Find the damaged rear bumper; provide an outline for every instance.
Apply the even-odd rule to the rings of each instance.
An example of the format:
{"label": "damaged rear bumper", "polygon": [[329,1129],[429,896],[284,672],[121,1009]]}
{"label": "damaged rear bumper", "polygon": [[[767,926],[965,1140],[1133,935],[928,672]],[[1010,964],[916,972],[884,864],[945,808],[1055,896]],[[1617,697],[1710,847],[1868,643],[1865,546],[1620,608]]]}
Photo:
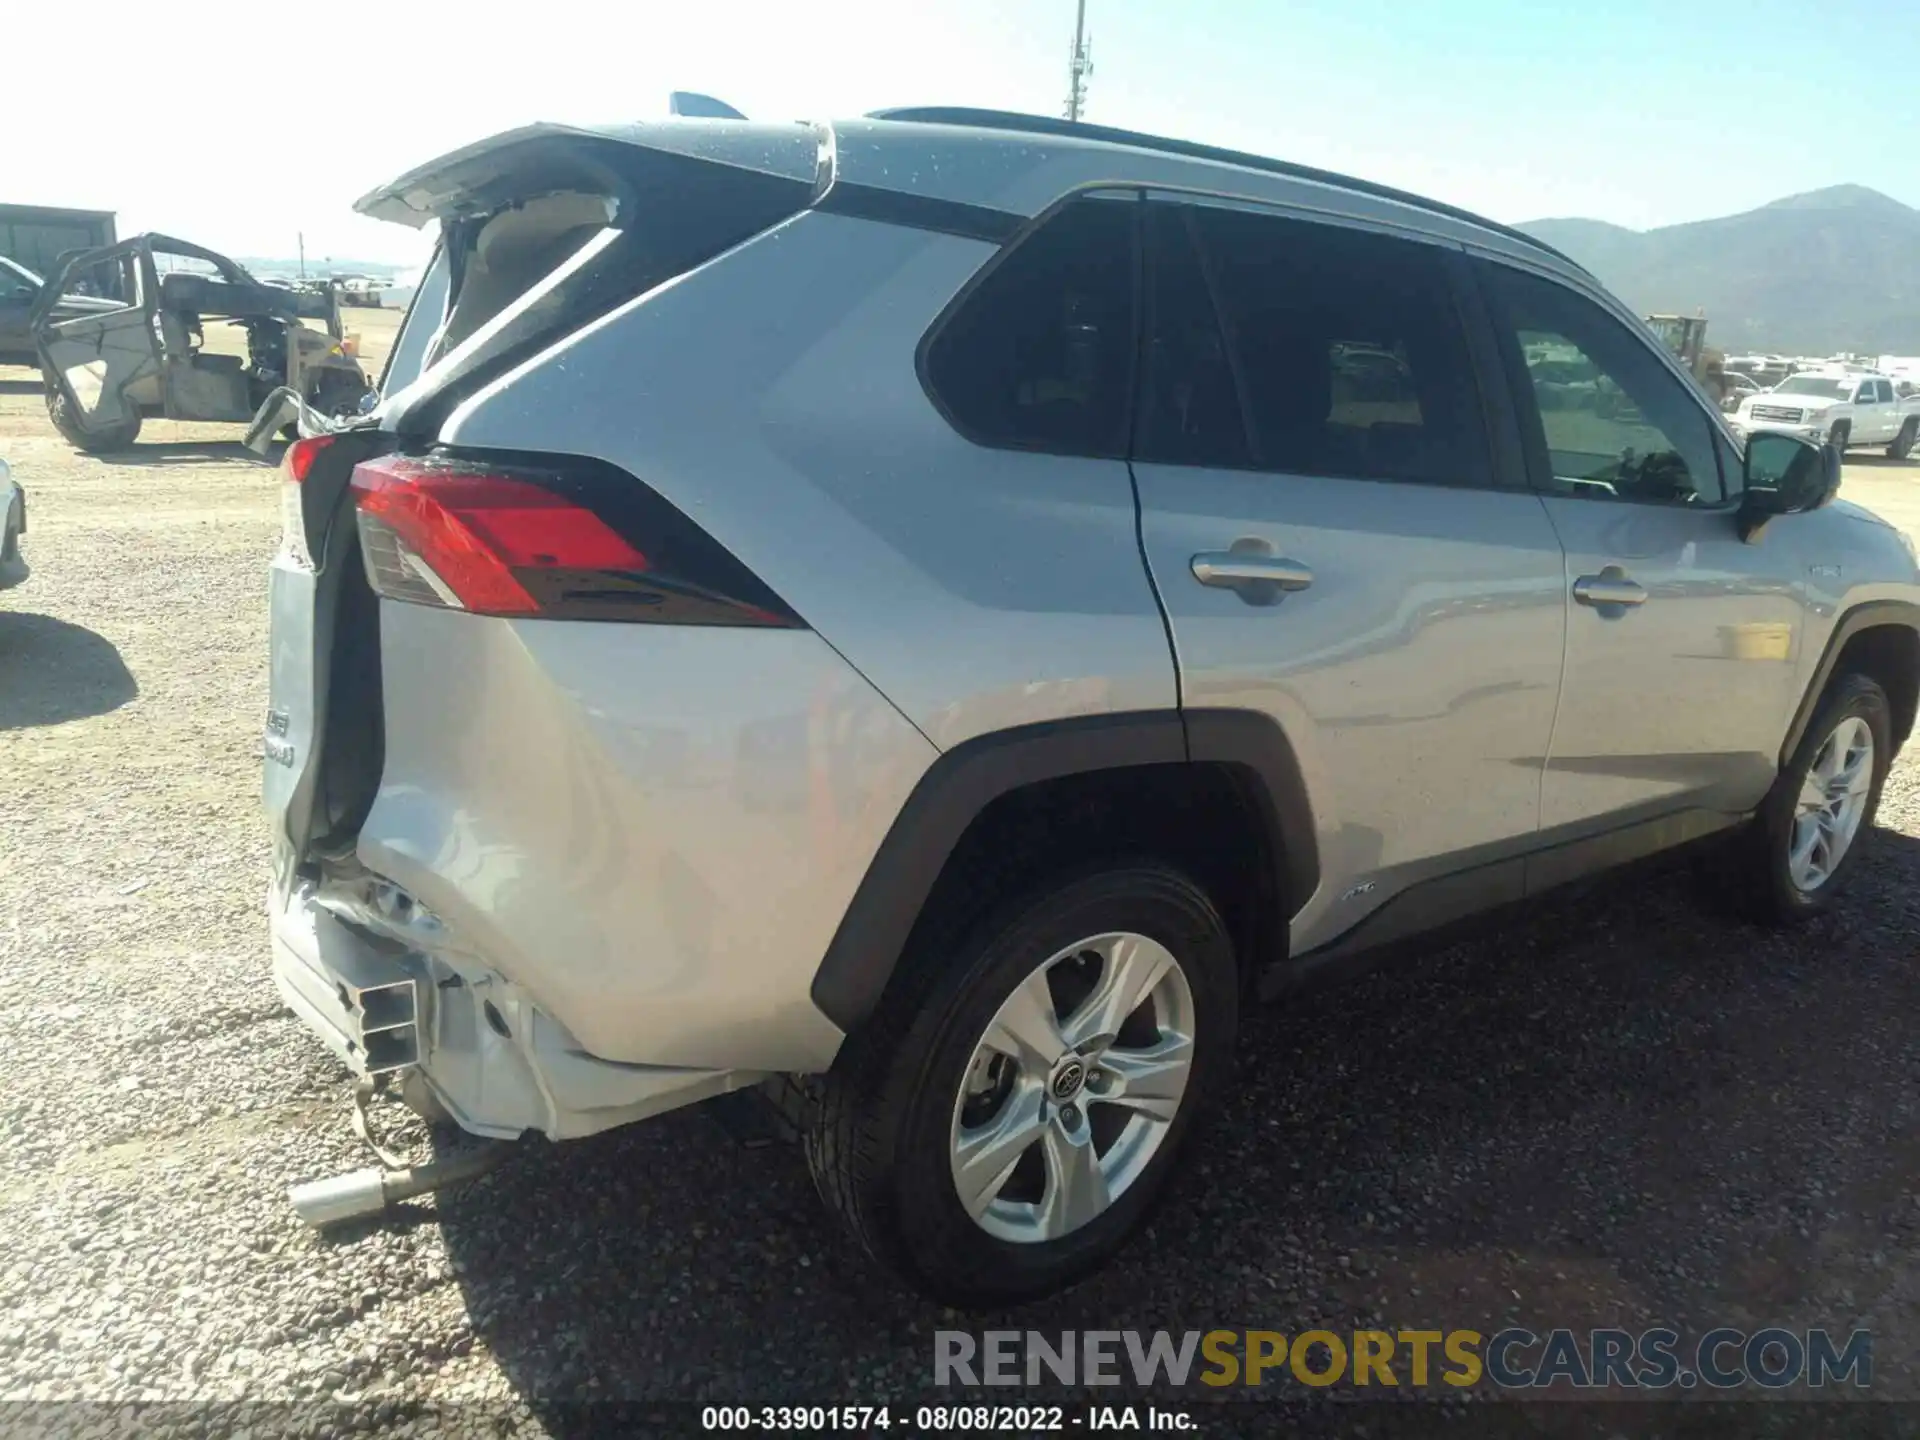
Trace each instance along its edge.
{"label": "damaged rear bumper", "polygon": [[594,1057],[519,988],[453,946],[436,922],[389,885],[376,881],[315,883],[302,879],[270,899],[274,980],[285,1002],[356,1075],[417,1078],[461,1128],[477,1135],[509,1139],[534,1130],[554,1140],[578,1138],[758,1083],[765,1073],[620,1063]]}

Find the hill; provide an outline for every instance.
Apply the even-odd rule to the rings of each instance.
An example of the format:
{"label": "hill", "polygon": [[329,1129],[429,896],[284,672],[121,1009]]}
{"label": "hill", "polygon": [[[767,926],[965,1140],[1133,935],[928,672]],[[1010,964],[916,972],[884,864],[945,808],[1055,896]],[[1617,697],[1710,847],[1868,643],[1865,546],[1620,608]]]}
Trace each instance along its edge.
{"label": "hill", "polygon": [[[392,278],[406,271],[409,267],[393,263],[331,258],[317,259],[309,255],[305,262],[305,271],[309,276],[344,275],[362,275],[380,278]],[[239,263],[254,275],[294,276],[300,272],[301,263],[297,258],[279,257],[235,256]]]}
{"label": "hill", "polygon": [[1844,185],[1788,197],[1743,214],[1640,232],[1589,218],[1541,219],[1520,226],[1585,265],[1607,286],[1642,313],[1691,313],[1703,308],[1709,319],[1709,342],[1728,351],[1920,353],[1920,212],[1867,187]]}

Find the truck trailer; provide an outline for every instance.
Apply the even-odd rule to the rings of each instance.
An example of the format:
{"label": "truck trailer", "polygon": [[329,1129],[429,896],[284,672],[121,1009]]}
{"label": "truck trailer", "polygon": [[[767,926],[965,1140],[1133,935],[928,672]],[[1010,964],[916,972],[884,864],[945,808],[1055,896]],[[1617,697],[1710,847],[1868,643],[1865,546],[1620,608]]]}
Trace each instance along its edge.
{"label": "truck trailer", "polygon": [[115,212],[28,205],[0,205],[0,254],[42,277],[51,275],[68,253],[98,249],[114,244],[117,239]]}

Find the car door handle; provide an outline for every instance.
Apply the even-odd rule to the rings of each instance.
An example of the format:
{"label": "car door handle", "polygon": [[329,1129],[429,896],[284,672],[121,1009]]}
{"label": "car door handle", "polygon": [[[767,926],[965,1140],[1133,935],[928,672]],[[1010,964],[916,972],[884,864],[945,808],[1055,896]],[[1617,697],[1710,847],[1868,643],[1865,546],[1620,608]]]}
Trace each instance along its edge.
{"label": "car door handle", "polygon": [[1192,557],[1191,570],[1195,579],[1204,585],[1226,588],[1233,588],[1254,582],[1268,582],[1281,591],[1290,592],[1304,590],[1312,584],[1313,576],[1310,568],[1292,559],[1242,551],[1201,552]]}
{"label": "car door handle", "polygon": [[1573,597],[1581,604],[1594,607],[1611,606],[1637,606],[1643,604],[1648,597],[1644,588],[1632,580],[1617,566],[1607,566],[1599,574],[1579,577],[1572,586]]}

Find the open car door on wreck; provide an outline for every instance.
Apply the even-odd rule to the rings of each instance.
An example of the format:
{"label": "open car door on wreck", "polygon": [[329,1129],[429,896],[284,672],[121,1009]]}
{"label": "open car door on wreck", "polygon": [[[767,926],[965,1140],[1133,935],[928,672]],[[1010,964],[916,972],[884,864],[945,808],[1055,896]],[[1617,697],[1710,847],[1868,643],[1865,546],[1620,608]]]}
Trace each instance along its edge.
{"label": "open car door on wreck", "polygon": [[[158,286],[151,253],[129,242],[69,258],[44,285],[30,321],[46,384],[50,415],[63,437],[82,450],[101,451],[123,448],[137,437],[144,412],[161,406],[163,365],[160,339],[151,321],[149,302]],[[58,318],[53,313],[62,295],[82,277],[109,273],[117,277],[121,305]]]}

